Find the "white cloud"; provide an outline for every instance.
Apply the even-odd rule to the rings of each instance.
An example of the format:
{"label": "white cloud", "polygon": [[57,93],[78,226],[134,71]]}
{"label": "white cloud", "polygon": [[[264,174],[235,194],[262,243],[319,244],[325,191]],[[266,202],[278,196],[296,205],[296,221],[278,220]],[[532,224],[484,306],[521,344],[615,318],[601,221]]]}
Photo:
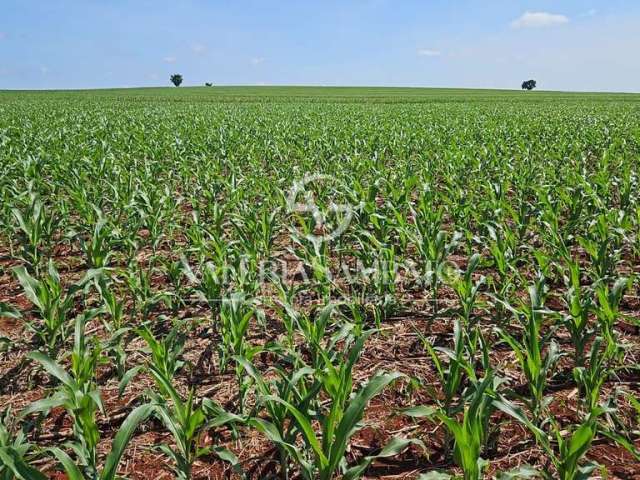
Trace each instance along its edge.
{"label": "white cloud", "polygon": [[192,43],[191,49],[193,52],[200,55],[205,53],[207,49],[206,45],[204,45],[200,43],[194,43],[193,45]]}
{"label": "white cloud", "polygon": [[176,57],[172,56],[167,56],[163,58],[163,62],[171,64],[176,63],[177,59]]}
{"label": "white cloud", "polygon": [[258,65],[264,63],[265,59],[262,57],[255,57],[250,59],[250,61],[252,65]]}
{"label": "white cloud", "polygon": [[432,57],[436,57],[441,55],[441,53],[439,50],[429,49],[418,49],[417,51],[417,55],[419,56]]}
{"label": "white cloud", "polygon": [[527,11],[520,17],[511,23],[511,27],[515,29],[528,28],[541,28],[562,25],[569,22],[569,18],[564,15],[545,12],[533,12]]}

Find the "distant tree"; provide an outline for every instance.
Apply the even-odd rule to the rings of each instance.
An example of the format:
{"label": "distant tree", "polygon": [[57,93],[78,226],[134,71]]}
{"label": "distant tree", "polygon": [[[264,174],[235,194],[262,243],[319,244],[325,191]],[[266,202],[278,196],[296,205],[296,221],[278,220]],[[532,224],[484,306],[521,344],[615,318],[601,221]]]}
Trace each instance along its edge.
{"label": "distant tree", "polygon": [[173,83],[175,87],[179,87],[182,84],[183,80],[183,76],[179,74],[172,74],[170,78],[171,83]]}
{"label": "distant tree", "polygon": [[205,84],[206,87],[212,87],[213,85],[213,83],[207,82]]}
{"label": "distant tree", "polygon": [[534,80],[527,80],[522,83],[522,89],[530,91],[536,88],[537,84],[538,83]]}

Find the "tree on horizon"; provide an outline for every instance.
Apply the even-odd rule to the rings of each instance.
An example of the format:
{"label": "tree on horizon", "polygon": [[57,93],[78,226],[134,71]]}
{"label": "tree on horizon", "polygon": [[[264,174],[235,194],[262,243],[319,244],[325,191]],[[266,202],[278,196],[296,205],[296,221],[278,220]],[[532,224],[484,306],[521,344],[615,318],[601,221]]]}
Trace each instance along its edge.
{"label": "tree on horizon", "polygon": [[179,74],[172,74],[170,78],[171,83],[173,83],[175,87],[179,87],[182,84],[183,80],[183,76]]}

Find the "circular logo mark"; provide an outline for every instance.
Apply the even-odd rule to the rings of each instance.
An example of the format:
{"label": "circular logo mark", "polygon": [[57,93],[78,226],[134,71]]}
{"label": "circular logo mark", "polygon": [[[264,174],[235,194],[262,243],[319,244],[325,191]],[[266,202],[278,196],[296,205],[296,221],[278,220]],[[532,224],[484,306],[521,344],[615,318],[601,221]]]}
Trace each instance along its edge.
{"label": "circular logo mark", "polygon": [[335,184],[335,178],[325,174],[306,175],[302,180],[295,182],[291,189],[287,198],[287,209],[289,213],[297,213],[303,215],[311,215],[313,219],[313,231],[301,232],[305,238],[315,243],[334,240],[346,231],[353,217],[353,210],[351,205],[345,204],[338,204],[332,201],[323,210],[316,201],[313,187],[322,184]]}

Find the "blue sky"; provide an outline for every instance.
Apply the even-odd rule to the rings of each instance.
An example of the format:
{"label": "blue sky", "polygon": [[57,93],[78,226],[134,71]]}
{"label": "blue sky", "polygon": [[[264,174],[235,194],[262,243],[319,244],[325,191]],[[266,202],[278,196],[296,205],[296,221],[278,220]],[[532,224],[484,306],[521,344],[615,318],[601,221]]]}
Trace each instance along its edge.
{"label": "blue sky", "polygon": [[640,91],[640,3],[636,0],[458,0],[395,0],[255,1],[173,0],[2,0],[0,23],[0,89],[80,88],[167,85],[170,73],[183,73],[186,85],[201,85],[206,81],[234,85],[355,85],[517,88],[523,79],[536,78],[543,89],[598,91]]}

